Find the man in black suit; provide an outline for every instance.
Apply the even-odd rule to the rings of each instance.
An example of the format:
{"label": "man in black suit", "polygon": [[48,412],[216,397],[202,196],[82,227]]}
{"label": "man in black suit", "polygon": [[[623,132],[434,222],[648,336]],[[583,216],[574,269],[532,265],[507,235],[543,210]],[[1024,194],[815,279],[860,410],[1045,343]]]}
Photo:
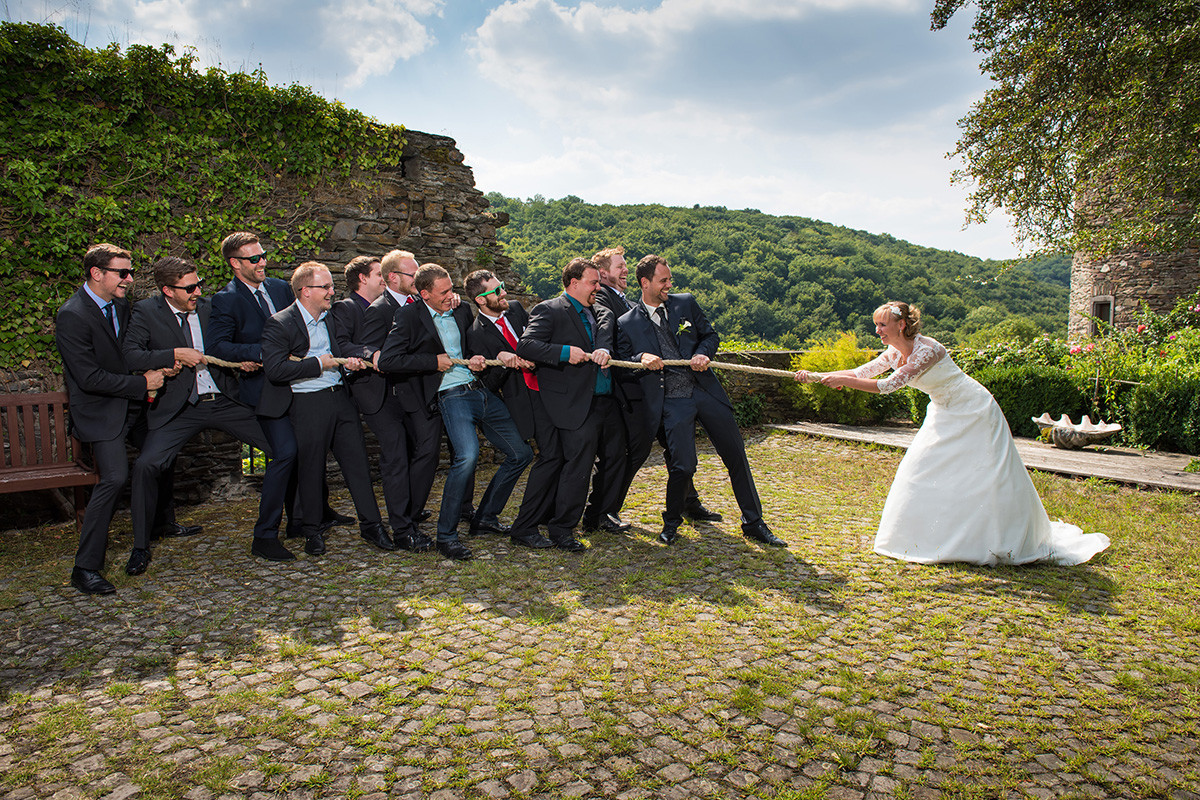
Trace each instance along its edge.
{"label": "man in black suit", "polygon": [[[341,354],[329,309],[335,292],[331,272],[320,262],[304,262],[294,271],[291,282],[296,301],[267,320],[262,331],[262,359],[266,378],[259,401],[258,414],[273,418],[289,414],[296,435],[298,491],[301,506],[306,553],[321,556],[327,549],[320,529],[326,456],[332,450],[356,507],[362,539],[383,550],[393,550],[397,548],[383,528],[371,481],[360,418],[346,392],[338,360]],[[368,367],[359,357],[347,357],[346,370],[355,371]]]}
{"label": "man in black suit", "polygon": [[[295,299],[291,288],[285,280],[266,276],[268,258],[258,236],[249,232],[234,232],[221,242],[222,257],[234,275],[229,283],[212,297],[208,353],[220,359],[232,362],[261,362],[261,336],[264,324],[269,317],[292,304]],[[280,462],[290,472],[284,505],[280,507],[280,520],[285,505],[288,513],[287,537],[302,535],[300,506],[296,499],[296,440],[289,417],[284,413],[274,417],[259,415],[259,422],[269,444],[273,459]],[[236,399],[251,409],[257,409],[265,379],[262,370],[240,374]],[[334,524],[349,524],[354,519],[337,513],[323,501],[322,531]],[[328,488],[325,484],[322,498],[328,498]]]}
{"label": "man in black suit", "polygon": [[[584,516],[585,525],[592,520],[600,530],[616,532],[628,529],[629,525],[620,520],[619,513],[636,474],[648,457],[655,436],[666,447],[661,430],[649,430],[643,406],[643,394],[638,374],[623,368],[614,368],[614,388],[622,414],[625,464],[623,479],[615,485],[607,498],[599,498],[594,489]],[[591,261],[598,271],[602,286],[595,301],[608,308],[617,320],[636,305],[626,295],[628,268],[624,256],[624,248],[619,246],[602,250],[592,256]],[[721,522],[722,515],[704,507],[690,478],[683,516],[696,521]]]}
{"label": "man in black suit", "polygon": [[[648,371],[640,378],[644,396],[643,408],[648,427],[655,431],[661,423],[665,433],[668,476],[663,529],[659,538],[666,545],[676,541],[683,516],[688,483],[696,469],[695,424],[699,419],[726,467],[741,513],[742,529],[745,536],[772,546],[786,546],[763,521],[761,504],[748,463],[743,442],[728,396],[707,365],[719,348],[719,338],[691,294],[671,294],[671,273],[665,258],[649,254],[639,261],[636,272],[642,291],[642,301],[618,320],[618,351],[620,360],[639,361]],[[664,367],[663,359],[690,359],[690,367]]]}
{"label": "man in black suit", "polygon": [[[432,540],[418,530],[412,517],[408,445],[402,411],[397,403],[388,401],[388,378],[374,369],[365,369],[351,374],[348,381],[353,402],[381,445],[379,459],[382,485],[393,541],[399,549],[422,552],[432,548]],[[372,256],[358,256],[350,261],[345,268],[348,296],[333,305],[334,328],[343,356],[357,356],[375,365],[399,303],[388,292],[380,260]]]}
{"label": "man in black suit", "polygon": [[[194,263],[171,255],[154,263],[154,280],[161,294],[135,304],[123,348],[128,367],[138,372],[157,368],[178,368],[178,373],[167,380],[146,412],[148,433],[133,468],[132,503],[134,546],[125,571],[132,576],[144,573],[150,561],[149,532],[158,498],[159,479],[188,440],[201,430],[215,428],[269,453],[270,447],[252,410],[236,401],[237,381],[231,370],[206,364],[205,351],[210,325],[210,302],[201,296],[203,284]],[[251,552],[270,561],[285,561],[295,558],[278,540],[278,525],[291,466],[271,459],[264,474],[259,513]],[[242,372],[258,371],[260,364],[242,361]]]}
{"label": "man in black suit", "polygon": [[148,392],[162,388],[165,371],[153,368],[142,375],[130,375],[121,348],[129,323],[130,309],[125,294],[134,281],[131,253],[108,243],[91,247],[83,259],[85,282],[61,307],[56,316],[56,343],[64,368],[64,379],[69,399],[69,414],[73,434],[90,447],[100,479],[93,491],[86,509],[70,584],[85,594],[111,594],[116,588],[102,576],[109,526],[120,494],[129,475],[125,441],[141,411],[141,404]]}
{"label": "man in black suit", "polygon": [[535,372],[536,365],[515,355],[519,340],[528,323],[528,314],[519,302],[507,300],[504,284],[489,270],[478,270],[468,275],[464,282],[465,293],[474,300],[478,313],[467,335],[468,350],[489,360],[499,360],[503,366],[488,366],[479,375],[479,379],[487,389],[502,398],[523,439],[539,442],[539,455],[529,472],[521,505],[510,532],[513,543],[533,548],[549,548],[554,544],[539,533],[536,526],[547,521],[553,508],[553,493],[561,463],[555,460],[550,444],[554,429],[542,403]]}
{"label": "man in black suit", "polygon": [[[519,477],[532,459],[532,451],[523,441],[504,404],[473,376],[484,368],[484,357],[467,352],[467,332],[473,320],[468,305],[452,308],[453,282],[445,269],[435,264],[425,264],[417,271],[414,286],[421,292],[422,303],[403,307],[397,314],[377,363],[381,371],[409,377],[393,385],[406,411],[413,414],[436,405],[452,447],[453,459],[445,481],[437,528],[437,548],[444,557],[466,561],[474,556],[460,540],[457,531],[464,495],[469,491],[479,452],[477,425],[504,457],[481,500],[469,527],[472,534],[509,531],[498,519]],[[455,365],[451,359],[469,359],[471,366]]]}
{"label": "man in black suit", "polygon": [[[608,309],[593,304],[600,286],[597,269],[587,259],[575,258],[563,269],[564,294],[536,305],[516,351],[519,356],[538,365],[538,388],[555,431],[546,448],[562,465],[554,490],[554,509],[547,525],[550,539],[558,547],[575,553],[587,549],[573,533],[583,514],[592,467],[599,446],[622,448],[621,438],[602,436],[602,429],[619,424],[619,415],[612,393],[612,380],[606,368],[614,345],[614,317]],[[607,481],[621,479],[617,474],[597,475],[602,497]],[[611,453],[602,460],[608,464],[618,464],[617,453]]]}

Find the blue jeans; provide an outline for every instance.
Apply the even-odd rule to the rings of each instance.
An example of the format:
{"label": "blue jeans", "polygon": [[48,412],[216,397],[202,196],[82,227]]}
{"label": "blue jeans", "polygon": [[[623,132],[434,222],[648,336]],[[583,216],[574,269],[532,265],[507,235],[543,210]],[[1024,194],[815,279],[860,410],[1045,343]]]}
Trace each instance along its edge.
{"label": "blue jeans", "polygon": [[494,523],[525,468],[532,461],[532,450],[523,440],[504,403],[493,393],[481,387],[473,388],[456,388],[438,398],[443,424],[453,448],[454,457],[445,481],[437,528],[438,542],[448,542],[457,539],[457,525],[465,494],[468,490],[479,454],[478,425],[491,444],[503,454],[504,458],[478,504],[475,522]]}

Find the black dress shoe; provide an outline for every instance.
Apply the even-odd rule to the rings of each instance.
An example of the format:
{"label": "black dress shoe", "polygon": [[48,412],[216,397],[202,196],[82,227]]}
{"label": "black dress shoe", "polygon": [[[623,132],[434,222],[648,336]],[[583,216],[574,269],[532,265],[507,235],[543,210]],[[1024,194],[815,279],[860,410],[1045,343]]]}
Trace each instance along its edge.
{"label": "black dress shoe", "polygon": [[290,561],[295,559],[295,555],[275,538],[256,538],[252,542],[251,554],[263,558],[269,561],[278,562]]}
{"label": "black dress shoe", "polygon": [[329,513],[322,519],[322,523],[327,523],[331,526],[335,525],[342,526],[353,524],[357,521],[355,517],[349,516],[333,511]]}
{"label": "black dress shoe", "polygon": [[487,533],[506,535],[511,533],[511,527],[498,521],[494,523],[482,522],[471,522],[468,535],[475,536]]}
{"label": "black dress shoe", "polygon": [[429,510],[423,509],[417,513],[413,520],[416,524],[417,523],[423,522],[431,518],[432,514]]}
{"label": "black dress shoe", "polygon": [[382,550],[389,551],[393,551],[398,548],[380,523],[368,523],[363,525],[360,531],[361,537],[367,542]]}
{"label": "black dress shoe", "polygon": [[183,525],[176,523],[168,523],[155,531],[155,538],[177,538],[198,535],[203,531],[203,526],[199,525]]}
{"label": "black dress shoe", "polygon": [[568,535],[552,539],[553,546],[568,552],[582,552],[588,550],[587,546],[573,537]]}
{"label": "black dress shoe", "polygon": [[679,539],[678,529],[676,526],[664,525],[663,529],[658,536],[658,540],[665,545],[670,545]]}
{"label": "black dress shoe", "polygon": [[424,534],[414,528],[405,534],[393,533],[393,537],[398,549],[402,549],[407,551],[421,553],[429,551],[433,546],[433,541],[428,535]]}
{"label": "black dress shoe", "polygon": [[325,540],[321,535],[306,537],[304,548],[305,552],[310,555],[317,556],[325,554],[326,550]]}
{"label": "black dress shoe", "polygon": [[631,524],[623,522],[619,517],[611,514],[606,514],[601,520],[598,529],[603,532],[617,534],[621,534],[625,533],[631,529]]}
{"label": "black dress shoe", "polygon": [[535,530],[523,533],[513,533],[510,538],[513,543],[522,546],[534,549],[541,549],[553,547],[554,543],[537,531]]}
{"label": "black dress shoe", "polygon": [[73,567],[70,582],[73,587],[85,594],[94,594],[99,595],[116,593],[115,587],[109,582],[97,571]]}
{"label": "black dress shoe", "polygon": [[143,574],[146,570],[151,560],[151,554],[149,548],[134,548],[131,552],[130,558],[125,568],[126,574],[133,576]]}
{"label": "black dress shoe", "polygon": [[747,523],[742,525],[743,534],[748,538],[770,546],[779,547],[787,547],[786,543],[773,534],[765,522],[760,520],[753,523]]}
{"label": "black dress shoe", "polygon": [[719,522],[723,521],[723,517],[720,513],[708,510],[701,503],[685,508],[684,516],[692,521],[711,522]]}
{"label": "black dress shoe", "polygon": [[473,559],[473,554],[470,549],[457,540],[452,540],[447,542],[437,542],[437,548],[439,553],[444,557],[453,560],[465,561]]}

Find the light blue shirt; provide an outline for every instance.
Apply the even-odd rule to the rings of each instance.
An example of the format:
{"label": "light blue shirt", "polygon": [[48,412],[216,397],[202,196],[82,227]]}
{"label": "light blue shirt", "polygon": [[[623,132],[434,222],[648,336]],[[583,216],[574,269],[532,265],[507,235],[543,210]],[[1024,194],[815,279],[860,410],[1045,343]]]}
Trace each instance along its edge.
{"label": "light blue shirt", "polygon": [[[328,331],[324,321],[328,312],[322,312],[320,316],[314,319],[302,304],[297,303],[308,332],[309,348],[306,357],[318,357],[325,354],[332,354]],[[321,375],[315,378],[293,381],[291,386],[293,393],[308,393],[328,388],[342,383],[340,371],[336,368],[322,371]]]}
{"label": "light blue shirt", "polygon": [[[82,285],[85,291],[99,307],[102,313],[107,305],[111,305],[113,301],[107,301],[99,297],[86,283]],[[113,325],[114,333],[119,336],[120,328],[119,319],[116,312],[115,303],[113,306]]]}
{"label": "light blue shirt", "polygon": [[[464,358],[460,332],[452,309],[445,312],[438,312],[425,303],[432,317],[434,324],[446,353],[451,357],[460,359]],[[474,375],[467,367],[460,365],[455,365],[444,373],[439,388],[439,392],[469,383],[474,379]]]}

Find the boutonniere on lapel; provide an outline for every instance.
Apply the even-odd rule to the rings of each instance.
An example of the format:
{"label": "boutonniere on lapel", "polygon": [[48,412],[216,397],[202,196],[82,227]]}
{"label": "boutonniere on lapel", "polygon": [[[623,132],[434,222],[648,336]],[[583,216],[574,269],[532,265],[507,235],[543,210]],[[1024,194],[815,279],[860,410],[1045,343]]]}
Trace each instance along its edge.
{"label": "boutonniere on lapel", "polygon": [[676,336],[682,335],[686,331],[692,327],[690,321],[685,319],[681,321],[681,322],[676,332]]}

